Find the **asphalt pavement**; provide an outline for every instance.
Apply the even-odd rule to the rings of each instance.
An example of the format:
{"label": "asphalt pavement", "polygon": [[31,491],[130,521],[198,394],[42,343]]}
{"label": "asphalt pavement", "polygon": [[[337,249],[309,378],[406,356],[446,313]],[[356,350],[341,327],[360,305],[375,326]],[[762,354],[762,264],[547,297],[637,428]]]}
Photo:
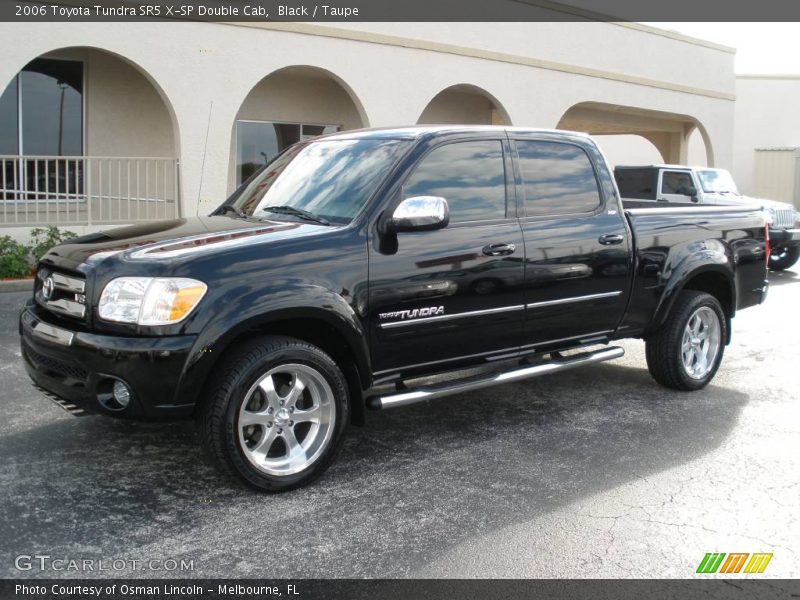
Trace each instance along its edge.
{"label": "asphalt pavement", "polygon": [[[679,393],[658,386],[647,374],[642,341],[624,341],[626,357],[614,362],[369,415],[365,428],[350,428],[343,453],[326,475],[313,486],[281,495],[255,494],[216,472],[199,449],[191,423],[143,424],[98,417],[72,417],[31,387],[20,359],[16,317],[27,293],[0,293],[0,577],[9,577],[541,577],[691,577],[706,552],[764,552],[774,554],[763,577],[800,577],[800,395],[798,391],[800,336],[800,270],[771,275],[771,291],[765,305],[743,311],[735,318],[733,342],[713,383],[700,393]],[[94,572],[71,569],[77,564],[92,564]]]}

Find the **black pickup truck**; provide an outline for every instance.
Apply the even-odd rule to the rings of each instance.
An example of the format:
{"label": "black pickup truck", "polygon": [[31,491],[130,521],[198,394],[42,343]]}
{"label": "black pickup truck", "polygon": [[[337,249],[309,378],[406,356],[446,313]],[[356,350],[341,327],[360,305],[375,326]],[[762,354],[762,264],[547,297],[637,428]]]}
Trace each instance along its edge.
{"label": "black pickup truck", "polygon": [[591,137],[571,132],[488,127],[417,127],[346,132],[295,144],[254,175],[211,215],[131,226],[85,236],[53,248],[39,263],[32,296],[20,316],[22,357],[36,386],[71,409],[135,419],[196,418],[201,437],[218,464],[256,489],[278,491],[304,484],[319,476],[337,455],[348,423],[363,424],[366,409],[385,409],[621,357],[624,350],[607,344],[621,338],[645,338],[648,368],[657,382],[679,390],[699,390],[714,377],[731,336],[731,320],[737,310],[763,302],[766,292],[765,218],[758,207],[623,208],[610,170]]}

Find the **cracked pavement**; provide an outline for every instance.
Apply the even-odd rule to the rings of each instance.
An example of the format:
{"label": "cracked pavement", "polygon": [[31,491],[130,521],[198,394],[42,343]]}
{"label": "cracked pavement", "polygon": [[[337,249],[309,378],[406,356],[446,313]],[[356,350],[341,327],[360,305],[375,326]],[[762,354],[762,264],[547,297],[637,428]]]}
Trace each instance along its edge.
{"label": "cracked pavement", "polygon": [[[690,577],[706,552],[771,552],[775,555],[762,577],[799,577],[800,532],[800,411],[797,388],[800,270],[770,275],[772,286],[766,305],[742,311],[734,321],[733,342],[713,383],[700,393],[679,393],[659,387],[647,374],[642,341],[623,341],[626,355],[622,360],[367,416],[367,427],[350,429],[344,450],[330,471],[313,486],[275,497],[251,492],[215,472],[198,449],[191,423],[130,423],[99,417],[73,418],[32,389],[21,365],[15,316],[28,294],[0,293],[0,457],[0,577],[156,576],[222,577]],[[18,572],[13,557],[36,553],[71,559],[193,559],[192,572],[112,571],[85,573],[54,570]]]}

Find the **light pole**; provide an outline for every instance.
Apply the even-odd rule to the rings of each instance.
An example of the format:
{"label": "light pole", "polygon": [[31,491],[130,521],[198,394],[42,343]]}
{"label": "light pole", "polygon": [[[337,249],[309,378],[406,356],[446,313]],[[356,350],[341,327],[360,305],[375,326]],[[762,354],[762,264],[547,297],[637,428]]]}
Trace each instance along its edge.
{"label": "light pole", "polygon": [[58,156],[61,156],[63,153],[63,124],[64,110],[65,92],[67,85],[64,81],[58,81],[57,84],[61,91],[60,97],[59,118],[58,150]]}

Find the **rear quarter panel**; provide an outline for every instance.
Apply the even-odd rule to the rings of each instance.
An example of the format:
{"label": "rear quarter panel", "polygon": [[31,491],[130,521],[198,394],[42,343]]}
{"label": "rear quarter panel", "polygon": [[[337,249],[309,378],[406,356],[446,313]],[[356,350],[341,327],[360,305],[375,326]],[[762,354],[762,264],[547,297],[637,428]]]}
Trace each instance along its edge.
{"label": "rear quarter panel", "polygon": [[678,295],[694,278],[705,273],[717,273],[727,281],[732,299],[730,317],[738,310],[760,303],[766,273],[764,220],[761,212],[756,209],[706,208],[634,208],[626,201],[626,211],[635,240],[635,263],[633,287],[628,312],[618,332],[620,338],[646,334],[661,325]]}

